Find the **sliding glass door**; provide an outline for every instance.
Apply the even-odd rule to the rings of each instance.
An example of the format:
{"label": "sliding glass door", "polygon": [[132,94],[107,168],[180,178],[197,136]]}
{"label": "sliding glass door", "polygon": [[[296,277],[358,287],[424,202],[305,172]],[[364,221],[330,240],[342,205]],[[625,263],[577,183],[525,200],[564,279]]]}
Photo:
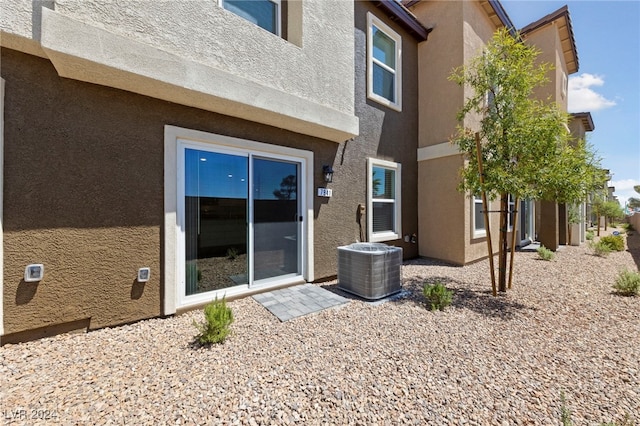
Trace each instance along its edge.
{"label": "sliding glass door", "polygon": [[184,188],[182,226],[184,237],[184,297],[240,286],[252,287],[286,278],[302,275],[302,226],[303,218],[301,214],[301,161],[285,158],[276,158],[245,152],[184,146]]}
{"label": "sliding glass door", "polygon": [[185,149],[185,194],[184,198],[185,236],[185,288],[187,296],[248,283],[248,237],[247,233],[248,213],[248,157],[190,149]]}
{"label": "sliding glass door", "polygon": [[299,193],[299,165],[293,162],[260,158],[253,158],[252,162],[253,178],[252,192],[253,202],[253,262],[254,280],[262,280],[280,276],[300,273],[300,225],[302,218],[300,214]]}

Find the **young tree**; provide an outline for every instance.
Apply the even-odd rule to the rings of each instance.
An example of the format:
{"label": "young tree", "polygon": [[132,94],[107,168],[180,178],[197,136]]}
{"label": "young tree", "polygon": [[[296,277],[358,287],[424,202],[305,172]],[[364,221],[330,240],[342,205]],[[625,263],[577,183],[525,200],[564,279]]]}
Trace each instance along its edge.
{"label": "young tree", "polygon": [[496,32],[481,55],[471,60],[469,64],[453,71],[450,80],[472,89],[472,93],[458,114],[458,121],[479,119],[479,128],[477,132],[461,124],[452,140],[469,159],[461,171],[460,191],[470,194],[486,194],[491,200],[500,199],[500,219],[498,273],[499,292],[506,291],[508,197],[555,200],[563,202],[576,200],[584,195],[586,186],[581,179],[580,172],[594,172],[590,159],[596,158],[582,141],[571,146],[567,129],[568,115],[560,110],[555,103],[534,99],[532,95],[535,88],[547,82],[546,75],[551,68],[549,64],[536,65],[535,60],[539,52],[511,35],[505,28]]}
{"label": "young tree", "polygon": [[600,198],[596,198],[592,201],[591,206],[592,213],[596,219],[597,236],[600,236],[600,225],[601,219],[604,213],[604,201]]}
{"label": "young tree", "polygon": [[[640,208],[640,198],[636,197],[630,197],[627,203],[627,207],[632,210],[634,210]],[[637,185],[633,187],[636,193],[640,194],[640,185]]]}
{"label": "young tree", "polygon": [[605,218],[605,225],[604,230],[607,231],[607,225],[612,223],[623,218],[624,217],[624,213],[620,205],[617,201],[606,201],[603,205],[602,213]]}

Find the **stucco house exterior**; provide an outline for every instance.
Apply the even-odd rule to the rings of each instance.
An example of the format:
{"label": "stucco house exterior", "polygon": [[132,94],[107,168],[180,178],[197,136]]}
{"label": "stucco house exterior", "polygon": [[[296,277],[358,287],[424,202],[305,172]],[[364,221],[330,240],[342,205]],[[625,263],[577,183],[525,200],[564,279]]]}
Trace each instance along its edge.
{"label": "stucco house exterior", "polygon": [[[467,90],[448,80],[453,69],[462,65],[479,54],[497,29],[514,27],[498,1],[468,1],[452,2],[430,1],[411,1],[405,3],[426,26],[434,28],[429,41],[421,46],[419,59],[420,63],[420,108],[418,162],[419,251],[422,256],[440,259],[456,264],[465,264],[487,257],[486,235],[481,200],[461,193],[457,190],[460,169],[466,158],[449,141],[457,126],[456,116],[468,95]],[[480,117],[468,117],[462,125],[472,128],[479,123]],[[489,217],[493,227],[500,220],[496,214]]]}
{"label": "stucco house exterior", "polygon": [[[555,101],[563,111],[567,112],[567,76],[578,71],[578,57],[568,9],[564,7],[517,31],[500,3],[493,0],[447,2],[424,0],[410,0],[403,3],[426,25],[434,30],[428,42],[420,46],[420,108],[418,161],[419,177],[419,255],[435,258],[462,265],[487,257],[486,235],[481,198],[457,192],[458,174],[466,159],[449,141],[456,129],[456,113],[461,109],[470,89],[460,87],[447,79],[452,71],[478,55],[497,29],[506,28],[541,51],[537,60],[553,64],[554,70],[548,74],[549,82],[534,93],[537,98]],[[518,207],[510,203],[510,210],[518,210],[518,218],[515,224],[509,223],[509,232],[517,232],[516,240],[521,247],[537,239],[554,250],[561,244],[566,244],[566,207],[553,202],[521,200]],[[469,128],[477,127],[480,118],[468,116],[462,126]],[[491,228],[496,229],[500,215],[490,214]],[[492,211],[500,210],[497,200],[488,207]]]}
{"label": "stucco house exterior", "polygon": [[[547,75],[549,82],[536,90],[535,95],[540,99],[545,100],[550,99],[566,112],[568,107],[568,76],[579,71],[579,61],[568,8],[565,6],[557,10],[521,29],[520,33],[526,42],[538,48],[541,52],[536,60],[552,64],[553,68]],[[555,251],[559,245],[568,243],[567,222],[567,206],[550,201],[536,202],[536,226],[538,239],[543,246]],[[577,139],[581,134],[571,134],[572,138]]]}
{"label": "stucco house exterior", "polygon": [[1,95],[2,213],[0,337],[2,343],[31,339],[76,329],[92,329],[178,313],[224,295],[234,297],[298,283],[322,280],[336,275],[336,247],[361,240],[382,241],[402,247],[405,258],[418,256],[417,235],[418,45],[427,39],[428,30],[397,2],[293,1],[267,0],[249,3],[227,0],[176,2],[94,2],[82,0],[30,2],[7,0],[1,4]]}
{"label": "stucco house exterior", "polygon": [[[485,230],[479,201],[456,190],[464,157],[448,142],[467,93],[447,79],[452,70],[478,54],[497,28],[514,26],[497,0],[433,1],[373,1],[197,0],[186,2],[97,2],[78,0],[30,2],[6,0],[1,3],[0,132],[0,240],[0,343],[26,340],[78,329],[86,330],[179,313],[202,305],[218,297],[240,297],[284,286],[335,278],[337,268],[337,247],[359,241],[381,242],[402,247],[404,259],[425,256],[463,265],[486,257]],[[566,108],[566,76],[577,70],[577,56],[566,9],[524,28],[522,33],[557,66],[551,85],[538,95],[553,96]],[[558,229],[558,206],[550,222],[539,203],[523,200],[515,229],[522,244],[534,239],[547,222]],[[590,131],[580,116],[575,116],[574,132]]]}
{"label": "stucco house exterior", "polygon": [[[573,245],[578,245],[586,241],[586,231],[589,225],[590,212],[588,212],[588,194],[584,201],[575,206],[578,210],[579,214],[579,223],[569,224],[567,220],[567,225],[572,227],[571,238],[567,237],[567,243]],[[569,126],[571,135],[576,141],[585,140],[587,136],[587,132],[591,132],[595,130],[595,126],[590,112],[580,112],[570,114]]]}

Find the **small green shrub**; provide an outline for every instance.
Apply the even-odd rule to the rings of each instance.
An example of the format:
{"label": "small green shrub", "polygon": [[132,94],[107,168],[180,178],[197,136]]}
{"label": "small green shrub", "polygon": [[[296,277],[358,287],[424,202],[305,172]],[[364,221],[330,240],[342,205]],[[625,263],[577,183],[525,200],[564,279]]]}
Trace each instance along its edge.
{"label": "small green shrub", "polygon": [[423,289],[423,293],[425,297],[431,306],[431,310],[443,310],[451,304],[453,292],[449,290],[448,291],[442,283],[438,282],[432,285],[425,282]]}
{"label": "small green shrub", "polygon": [[613,286],[617,293],[626,296],[637,296],[640,292],[640,273],[628,270],[624,270],[620,272]]}
{"label": "small green shrub", "polygon": [[551,261],[554,257],[554,252],[550,250],[543,246],[540,246],[537,250],[539,257],[543,260],[547,261]]}
{"label": "small green shrub", "polygon": [[562,390],[561,395],[561,422],[562,426],[570,426],[574,425],[571,419],[571,411],[567,408],[566,403],[566,398],[564,393]]}
{"label": "small green shrub", "polygon": [[630,223],[623,223],[621,226],[624,232],[628,235],[632,235],[632,231],[634,230],[633,225]]}
{"label": "small green shrub", "polygon": [[586,237],[585,235],[586,240],[591,241],[594,239],[594,232],[591,230],[590,230],[586,232]]}
{"label": "small green shrub", "polygon": [[609,235],[601,237],[599,242],[606,245],[613,251],[624,251],[624,241],[622,235]]}
{"label": "small green shrub", "polygon": [[606,257],[610,254],[612,250],[611,247],[600,239],[598,242],[590,244],[591,248],[594,250],[594,254],[600,257]]}
{"label": "small green shrub", "polygon": [[205,345],[221,343],[231,334],[230,326],[234,320],[231,308],[226,306],[226,302],[224,298],[220,300],[216,299],[212,302],[204,307],[205,322],[197,323],[194,319],[193,324],[198,330],[199,334],[194,337],[201,344]]}
{"label": "small green shrub", "polygon": [[227,257],[229,260],[233,260],[237,258],[238,256],[238,251],[236,248],[232,247],[231,247],[227,249]]}
{"label": "small green shrub", "polygon": [[[560,418],[562,426],[573,426],[572,414],[570,410],[567,408],[565,395],[563,391],[561,391],[561,397]],[[635,426],[635,423],[631,419],[628,413],[625,413],[625,416],[621,423],[614,422],[600,423],[600,426]]]}

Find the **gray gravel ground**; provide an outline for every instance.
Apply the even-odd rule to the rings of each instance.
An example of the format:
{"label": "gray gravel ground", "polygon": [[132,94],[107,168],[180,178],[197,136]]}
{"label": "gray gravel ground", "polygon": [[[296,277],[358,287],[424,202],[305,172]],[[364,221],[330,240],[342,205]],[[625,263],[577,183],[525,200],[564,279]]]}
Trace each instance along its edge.
{"label": "gray gravel ground", "polygon": [[[403,269],[404,286],[413,292],[407,299],[375,306],[354,300],[343,307],[282,323],[249,297],[229,303],[236,317],[232,336],[224,345],[205,348],[194,345],[192,320],[202,318],[200,310],[168,319],[153,319],[126,326],[0,347],[0,404],[3,420],[23,424],[309,424],[560,425],[563,392],[575,425],[592,425],[628,419],[630,424],[640,424],[640,299],[613,295],[611,286],[617,273],[625,267],[636,270],[640,257],[640,235],[628,239],[632,249],[602,258],[592,256],[586,246],[561,248],[553,262],[538,261],[536,253],[517,253],[515,287],[504,296],[491,297],[487,261],[459,268],[422,259],[406,263]],[[455,291],[453,306],[443,312],[430,312],[422,302],[421,287],[423,280],[439,280]]]}

